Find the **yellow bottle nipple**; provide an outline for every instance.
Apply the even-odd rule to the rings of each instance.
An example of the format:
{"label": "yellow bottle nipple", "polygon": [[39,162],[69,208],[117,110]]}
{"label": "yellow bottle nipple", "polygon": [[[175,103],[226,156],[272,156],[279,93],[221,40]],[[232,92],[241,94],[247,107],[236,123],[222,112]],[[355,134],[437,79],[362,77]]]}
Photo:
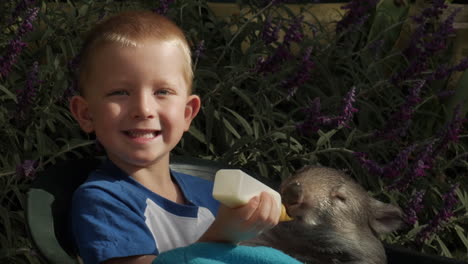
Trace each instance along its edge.
{"label": "yellow bottle nipple", "polygon": [[281,205],[281,211],[279,220],[280,222],[289,221],[290,221],[294,219],[287,214],[285,206],[282,203]]}

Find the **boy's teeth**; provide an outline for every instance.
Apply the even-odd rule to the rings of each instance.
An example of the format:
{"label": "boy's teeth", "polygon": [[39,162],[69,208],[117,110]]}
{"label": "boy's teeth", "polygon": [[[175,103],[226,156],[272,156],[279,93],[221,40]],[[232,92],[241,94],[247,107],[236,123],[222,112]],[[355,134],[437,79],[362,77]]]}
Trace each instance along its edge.
{"label": "boy's teeth", "polygon": [[156,133],[155,132],[151,132],[135,131],[128,131],[128,135],[132,137],[146,138],[150,138],[154,137]]}

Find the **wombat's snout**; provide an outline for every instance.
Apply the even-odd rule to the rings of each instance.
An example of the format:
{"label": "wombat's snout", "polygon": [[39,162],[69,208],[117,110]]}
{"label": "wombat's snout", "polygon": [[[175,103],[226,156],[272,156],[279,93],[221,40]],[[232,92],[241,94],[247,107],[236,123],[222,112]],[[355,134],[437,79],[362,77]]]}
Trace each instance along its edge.
{"label": "wombat's snout", "polygon": [[289,213],[291,213],[291,209],[298,206],[303,202],[304,196],[304,192],[303,187],[300,182],[294,181],[281,188],[281,195],[283,204],[285,205],[288,212]]}

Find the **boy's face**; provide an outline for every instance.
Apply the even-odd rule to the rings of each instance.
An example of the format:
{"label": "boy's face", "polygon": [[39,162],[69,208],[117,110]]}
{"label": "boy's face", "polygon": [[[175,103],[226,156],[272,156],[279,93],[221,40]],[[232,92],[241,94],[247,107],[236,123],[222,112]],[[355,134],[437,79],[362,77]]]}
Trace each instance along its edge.
{"label": "boy's face", "polygon": [[168,156],[169,152],[175,147],[197,113],[200,107],[200,100],[198,96],[189,94],[187,84],[183,72],[185,62],[181,49],[173,43],[147,40],[138,47],[123,47],[117,44],[107,44],[97,50],[90,64],[89,75],[85,84],[85,97],[75,96],[71,102],[71,110],[83,130],[88,133],[95,132],[97,138],[104,147],[110,159],[123,169],[127,168],[146,167]]}

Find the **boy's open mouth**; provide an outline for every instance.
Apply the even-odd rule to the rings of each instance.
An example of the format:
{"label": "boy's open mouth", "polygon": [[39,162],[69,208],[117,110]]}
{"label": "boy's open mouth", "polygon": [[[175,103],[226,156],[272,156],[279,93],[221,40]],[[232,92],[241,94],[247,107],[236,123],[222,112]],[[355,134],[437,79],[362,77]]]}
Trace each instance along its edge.
{"label": "boy's open mouth", "polygon": [[127,130],[122,132],[132,138],[154,138],[160,135],[161,131],[159,130]]}

